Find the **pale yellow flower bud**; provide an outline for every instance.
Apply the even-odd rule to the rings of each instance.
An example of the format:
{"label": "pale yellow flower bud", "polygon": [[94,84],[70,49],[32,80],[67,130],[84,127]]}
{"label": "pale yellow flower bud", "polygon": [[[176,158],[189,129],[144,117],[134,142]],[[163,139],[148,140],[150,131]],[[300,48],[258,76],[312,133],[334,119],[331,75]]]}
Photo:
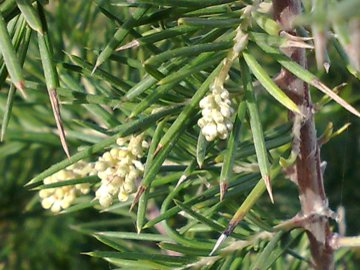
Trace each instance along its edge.
{"label": "pale yellow flower bud", "polygon": [[104,161],[111,162],[113,161],[113,158],[111,154],[109,153],[111,152],[105,152],[103,155],[103,157]]}
{"label": "pale yellow flower bud", "polygon": [[69,199],[63,199],[61,202],[61,208],[64,209],[68,208],[71,204],[73,200]]}
{"label": "pale yellow flower bud", "polygon": [[41,202],[42,207],[45,209],[50,209],[50,208],[54,202],[54,198],[52,197],[48,197],[44,198]]}
{"label": "pale yellow flower bud", "polygon": [[125,181],[122,187],[122,190],[127,193],[129,193],[133,192],[134,188],[134,184],[133,181]]}
{"label": "pale yellow flower bud", "polygon": [[61,211],[61,201],[55,201],[50,209],[52,212],[57,213]]}
{"label": "pale yellow flower bud", "polygon": [[44,199],[45,198],[50,196],[53,192],[50,190],[49,192],[49,189],[42,189],[44,190],[40,190],[39,193],[40,198]]}
{"label": "pale yellow flower bud", "polygon": [[223,134],[228,132],[227,128],[226,127],[223,123],[221,123],[217,125],[217,131],[219,134]]}
{"label": "pale yellow flower bud", "polygon": [[110,165],[111,167],[111,163],[109,161],[105,161],[101,156],[94,164],[94,170],[97,172],[101,171],[105,171]]}
{"label": "pale yellow flower bud", "polygon": [[219,80],[215,79],[214,83],[210,87],[211,93],[202,99],[199,104],[200,108],[202,108],[202,118],[198,119],[198,124],[201,129],[202,134],[204,135],[207,141],[211,141],[216,139],[218,137],[221,139],[226,139],[232,127],[228,128],[227,122],[229,122],[232,114],[233,114],[233,110],[231,107],[231,102],[229,98],[229,92],[224,88]]}
{"label": "pale yellow flower bud", "polygon": [[223,123],[224,121],[224,117],[220,112],[216,111],[213,113],[213,118],[214,120],[218,125]]}
{"label": "pale yellow flower bud", "polygon": [[110,206],[111,205],[113,200],[111,195],[107,194],[99,198],[99,203],[102,207],[106,208]]}
{"label": "pale yellow flower bud", "polygon": [[[143,155],[144,147],[148,147],[148,143],[143,140],[143,135],[138,135],[126,139],[120,138],[117,140],[117,144],[121,147],[116,147],[105,153],[103,155],[95,165],[95,170],[98,170],[97,174],[101,180],[101,184],[99,188],[96,192],[96,197],[99,201],[100,205],[104,207],[111,205],[114,196],[118,195],[119,202],[127,200],[129,193],[134,191],[135,180],[142,174],[144,167],[139,158]],[[129,145],[126,147],[127,140]]]}
{"label": "pale yellow flower bud", "polygon": [[137,169],[143,172],[144,170],[144,165],[138,160],[133,160],[132,162],[136,168]]}
{"label": "pale yellow flower bud", "polygon": [[226,139],[228,136],[228,132],[226,131],[222,133],[218,133],[220,139]]}
{"label": "pale yellow flower bud", "polygon": [[118,200],[121,202],[124,202],[128,200],[128,194],[124,192],[119,192],[118,196]]}
{"label": "pale yellow flower bud", "polygon": [[[84,183],[84,184],[73,185],[69,185],[53,188],[40,190],[39,195],[41,199],[41,204],[45,209],[49,209],[53,212],[58,212],[69,207],[76,197],[76,194],[79,193],[86,194],[89,190],[89,184]],[[55,183],[72,179],[77,178],[85,177],[87,174],[93,167],[84,161],[80,161],[44,179],[44,184],[48,184]]]}

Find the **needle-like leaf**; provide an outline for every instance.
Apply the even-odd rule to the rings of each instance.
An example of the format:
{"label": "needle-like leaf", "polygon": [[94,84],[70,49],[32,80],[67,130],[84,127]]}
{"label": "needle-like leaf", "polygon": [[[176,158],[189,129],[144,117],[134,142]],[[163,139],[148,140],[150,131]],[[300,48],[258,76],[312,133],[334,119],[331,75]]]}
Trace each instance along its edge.
{"label": "needle-like leaf", "polygon": [[43,33],[41,21],[35,8],[34,8],[29,0],[16,0],[16,2],[20,10],[29,26],[35,31],[36,31],[41,34]]}
{"label": "needle-like leaf", "polygon": [[94,73],[97,68],[106,61],[115,50],[121,43],[127,35],[129,33],[129,29],[133,27],[136,22],[145,14],[149,7],[147,6],[143,6],[145,7],[141,7],[137,8],[130,18],[116,31],[113,37],[101,53],[97,59],[94,67],[92,73]]}
{"label": "needle-like leaf", "polygon": [[12,44],[10,36],[7,30],[5,20],[0,12],[0,51],[2,55],[7,69],[10,75],[12,81],[15,86],[21,93],[25,98],[26,96],[24,89],[24,81],[23,76],[22,69],[18,60],[14,46]]}
{"label": "needle-like leaf", "polygon": [[[339,96],[335,93],[323,83],[314,75],[309,71],[290,59],[284,55],[278,50],[263,43],[258,43],[259,47],[269,54],[285,68],[295,75],[299,78],[313,86],[318,89],[322,92],[330,97],[347,110],[358,117],[360,117],[360,112]],[[256,40],[256,35],[252,37]]]}
{"label": "needle-like leaf", "polygon": [[224,160],[221,171],[220,178],[220,200],[223,200],[224,195],[228,185],[228,182],[233,172],[232,173],[234,163],[235,155],[236,150],[239,142],[241,123],[245,117],[246,107],[245,102],[241,101],[239,105],[237,113],[235,119],[234,127],[229,137],[227,144]]}
{"label": "needle-like leaf", "polygon": [[261,126],[260,114],[258,110],[258,106],[255,97],[252,85],[252,82],[249,70],[244,60],[242,58],[240,61],[241,70],[243,81],[243,86],[245,91],[245,95],[246,103],[249,114],[250,124],[253,137],[256,154],[261,174],[267,188],[268,193],[272,202],[274,202],[271,186],[270,179],[270,166],[266,148],[262,125]]}
{"label": "needle-like leaf", "polygon": [[[236,226],[244,217],[261,195],[262,195],[266,188],[265,182],[263,181],[259,181],[255,187],[252,190],[241,205],[233,216],[228,225],[226,229],[221,235],[218,239],[210,254],[212,255],[220,246],[227,237],[232,233]],[[276,168],[276,169],[272,171],[271,177],[274,178],[279,172],[279,168]]]}
{"label": "needle-like leaf", "polygon": [[244,59],[252,72],[266,90],[278,101],[283,105],[290,110],[294,112],[300,113],[299,109],[295,103],[274,83],[267,73],[256,60],[253,55],[249,52],[244,50],[243,55]]}

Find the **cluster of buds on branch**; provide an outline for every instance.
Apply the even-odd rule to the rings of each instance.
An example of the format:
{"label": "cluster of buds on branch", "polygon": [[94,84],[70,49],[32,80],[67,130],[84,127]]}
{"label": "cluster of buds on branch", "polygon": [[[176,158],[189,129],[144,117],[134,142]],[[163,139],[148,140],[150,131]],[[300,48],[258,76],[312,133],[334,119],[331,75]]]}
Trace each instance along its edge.
{"label": "cluster of buds on branch", "polygon": [[231,101],[229,97],[229,92],[223,87],[222,83],[218,83],[215,81],[211,86],[211,93],[203,98],[200,102],[200,107],[202,110],[202,118],[199,119],[198,124],[200,126],[202,133],[205,137],[207,141],[213,141],[218,137],[221,139],[226,139],[232,129],[233,125],[231,119],[231,117],[234,111],[231,105]]}
{"label": "cluster of buds on branch", "polygon": [[146,141],[143,140],[143,135],[131,137],[127,146],[126,145],[127,140],[122,138],[117,140],[117,147],[112,148],[110,151],[104,153],[95,164],[95,169],[99,178],[101,179],[101,184],[99,188],[96,192],[96,197],[102,207],[107,207],[111,205],[115,196],[117,196],[119,201],[126,201],[129,195],[134,191],[136,180],[142,176],[144,170],[144,166],[139,159],[143,156],[144,148],[148,146]]}
{"label": "cluster of buds on branch", "polygon": [[[82,178],[87,176],[96,175],[101,179],[100,187],[96,190],[96,197],[102,207],[107,207],[112,204],[114,197],[117,196],[119,201],[126,201],[128,197],[135,189],[136,182],[143,175],[144,167],[140,159],[144,154],[144,149],[148,147],[148,143],[143,139],[143,135],[139,135],[126,138],[119,138],[116,143],[117,145],[105,153],[94,163],[82,161],[80,161],[44,179],[44,185],[52,184],[72,179]],[[69,207],[74,201],[77,196],[81,194],[87,194],[91,188],[87,183],[72,185],[66,185],[58,187],[42,189],[39,194],[43,208],[48,209],[56,213]]]}
{"label": "cluster of buds on branch", "polygon": [[234,46],[228,53],[227,57],[222,62],[222,67],[219,73],[210,86],[211,92],[200,101],[199,105],[202,110],[202,117],[199,119],[198,124],[201,129],[201,131],[207,141],[212,141],[218,138],[223,139],[227,139],[233,127],[232,118],[234,111],[231,105],[231,99],[228,91],[224,86],[225,82],[228,78],[229,71],[233,63],[238,57],[240,52],[246,47],[248,39],[248,35],[243,32],[240,26],[236,30],[236,35],[234,39]]}
{"label": "cluster of buds on branch", "polygon": [[[52,212],[57,213],[64,209],[68,208],[73,202],[79,194],[86,194],[90,191],[88,183],[81,183],[83,184],[70,185],[66,185],[58,187],[52,188],[48,188],[40,190],[39,195],[41,199],[41,205],[46,209],[50,209]],[[84,161],[80,161],[50,176],[45,178],[43,181],[45,185],[52,184],[72,179],[85,177],[86,176],[95,174],[94,168],[92,163],[88,163]]]}

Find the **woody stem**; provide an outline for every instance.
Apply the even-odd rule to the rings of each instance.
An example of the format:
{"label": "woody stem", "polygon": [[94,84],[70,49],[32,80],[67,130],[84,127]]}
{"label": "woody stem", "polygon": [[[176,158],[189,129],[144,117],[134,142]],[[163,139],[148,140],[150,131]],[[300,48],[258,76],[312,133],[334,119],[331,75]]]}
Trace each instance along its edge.
{"label": "woody stem", "polygon": [[[328,203],[323,184],[323,177],[320,165],[320,149],[318,144],[314,120],[312,105],[307,84],[302,81],[283,68],[278,79],[278,83],[292,100],[298,105],[305,117],[300,122],[299,133],[294,135],[293,146],[298,154],[295,163],[292,175],[292,180],[297,184],[301,206],[301,212],[304,217],[310,216],[316,213],[326,212],[328,208]],[[324,215],[314,220],[310,219],[302,224],[308,235],[314,268],[318,270],[326,270],[333,269],[333,250],[329,243],[332,236],[328,221],[328,216]],[[295,16],[301,12],[301,0],[273,0],[274,18],[281,26],[283,30],[293,35],[297,35],[297,31],[292,26],[292,22]],[[307,67],[307,61],[304,48],[287,48],[282,51],[293,60],[305,68]],[[289,117],[294,123],[297,116],[289,112]]]}

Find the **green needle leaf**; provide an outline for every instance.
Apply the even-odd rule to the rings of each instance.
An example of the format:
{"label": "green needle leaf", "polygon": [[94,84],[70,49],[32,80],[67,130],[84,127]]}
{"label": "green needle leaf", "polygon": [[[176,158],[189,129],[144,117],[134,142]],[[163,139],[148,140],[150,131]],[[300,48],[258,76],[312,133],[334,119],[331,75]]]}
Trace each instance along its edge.
{"label": "green needle leaf", "polygon": [[107,60],[114,51],[121,43],[125,38],[129,32],[129,28],[130,30],[136,23],[146,12],[149,8],[148,6],[143,6],[145,7],[141,7],[137,8],[130,18],[116,31],[113,37],[101,53],[97,59],[94,67],[93,72],[102,64]]}
{"label": "green needle leaf", "polygon": [[274,202],[272,192],[270,181],[270,167],[269,160],[267,155],[267,151],[259,112],[252,86],[252,82],[250,72],[245,62],[242,58],[240,61],[241,70],[243,81],[243,85],[245,93],[246,103],[249,114],[250,124],[253,137],[256,154],[259,165],[260,171],[267,188],[271,201]]}
{"label": "green needle leaf", "polygon": [[[266,189],[266,186],[264,181],[259,181],[238,209],[230,221],[226,229],[221,235],[218,239],[210,254],[211,255],[218,249],[223,241],[232,233],[236,226],[245,216],[250,210],[251,208],[263,193]],[[272,171],[271,178],[272,178],[276,177],[279,172],[280,168],[277,168]]]}
{"label": "green needle leaf", "polygon": [[141,234],[129,232],[108,231],[104,231],[100,232],[96,232],[95,235],[97,235],[110,238],[119,239],[135,240],[157,242],[164,241],[168,242],[172,240],[168,237],[164,235],[157,234],[151,233],[141,233]]}
{"label": "green needle leaf", "polygon": [[229,137],[227,145],[225,152],[224,160],[221,171],[220,178],[220,200],[222,200],[228,185],[228,182],[231,176],[234,163],[235,155],[239,141],[241,122],[245,118],[246,107],[244,102],[240,102],[236,116],[235,120],[234,127]]}
{"label": "green needle leaf", "polygon": [[166,6],[185,7],[187,8],[192,7],[199,7],[197,8],[203,7],[219,5],[228,3],[235,2],[235,0],[204,0],[200,1],[188,0],[178,0],[175,2],[172,0],[137,0],[137,2],[151,4],[157,6],[162,5]]}
{"label": "green needle leaf", "polygon": [[[57,95],[57,88],[59,87],[59,83],[58,76],[53,59],[53,55],[51,45],[49,40],[47,31],[43,34],[38,33],[38,42],[40,54],[44,72],[48,93],[53,113],[59,134],[60,139],[63,149],[69,159],[70,155],[66,140],[65,133],[61,118],[60,111],[59,101]],[[45,17],[43,13],[40,4],[39,6],[39,10],[41,13],[43,19],[45,20]],[[47,29],[45,24],[44,29]]]}
{"label": "green needle leaf", "polygon": [[[144,170],[144,175],[147,175],[151,166],[152,166],[154,155],[155,152],[163,131],[164,126],[166,123],[166,118],[159,123],[156,129],[152,139],[150,147],[148,152]],[[137,231],[139,234],[143,226],[146,212],[150,188],[147,188],[143,194],[141,196],[139,200],[139,204],[137,214],[137,219],[136,223],[137,229]]]}
{"label": "green needle leaf", "polygon": [[252,72],[266,90],[277,100],[283,105],[290,110],[294,112],[300,113],[299,109],[295,103],[274,83],[267,73],[256,60],[248,51],[244,51],[243,56],[247,64]]}
{"label": "green needle leaf", "polygon": [[20,10],[29,26],[35,31],[36,31],[41,34],[43,33],[41,21],[35,8],[34,8],[29,0],[16,0],[16,2]]}
{"label": "green needle leaf", "polygon": [[196,153],[196,157],[199,168],[202,168],[205,158],[206,154],[206,150],[209,143],[208,142],[205,138],[205,136],[200,132],[198,136],[197,146]]}
{"label": "green needle leaf", "polygon": [[124,252],[120,253],[120,252],[98,251],[93,252],[86,253],[84,253],[90,256],[96,257],[113,258],[125,259],[136,260],[147,260],[165,262],[186,263],[192,262],[194,258],[192,257],[173,256],[158,254],[139,253],[133,252]]}
{"label": "green needle leaf", "polygon": [[179,48],[173,50],[169,50],[162,53],[154,56],[149,59],[145,62],[145,68],[147,65],[151,66],[158,65],[171,59],[174,58],[182,56],[188,57],[206,52],[212,52],[220,50],[225,50],[231,48],[233,45],[233,41],[229,40],[231,41],[225,41],[213,43],[201,44],[191,46],[187,47]]}
{"label": "green needle leaf", "polygon": [[3,118],[1,129],[1,136],[0,141],[3,141],[4,139],[8,124],[10,119],[11,113],[14,97],[15,92],[15,88],[13,84],[11,84],[9,91],[5,108],[5,112]]}
{"label": "green needle leaf", "polygon": [[[283,54],[278,50],[263,43],[259,41],[258,46],[267,53],[269,54],[285,68],[296,76],[324,93],[330,97],[347,110],[356,116],[360,117],[360,112],[335,93],[323,83],[314,75],[309,71],[305,69],[301,66]],[[249,36],[256,41],[258,36],[253,34]]]}
{"label": "green needle leaf", "polygon": [[26,96],[24,89],[24,83],[22,71],[19,60],[18,60],[14,46],[12,44],[10,36],[7,30],[5,21],[3,17],[0,12],[0,51],[3,56],[4,61],[7,69],[10,75],[12,81],[15,86],[21,93],[25,98]]}

